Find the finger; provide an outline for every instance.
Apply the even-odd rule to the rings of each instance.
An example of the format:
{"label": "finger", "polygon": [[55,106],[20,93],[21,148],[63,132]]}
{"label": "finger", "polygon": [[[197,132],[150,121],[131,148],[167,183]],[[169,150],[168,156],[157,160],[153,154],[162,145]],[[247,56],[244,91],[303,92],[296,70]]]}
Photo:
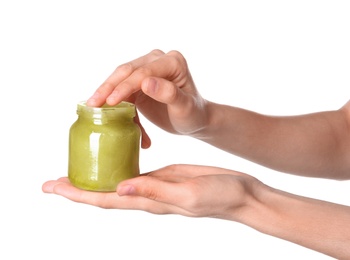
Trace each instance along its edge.
{"label": "finger", "polygon": [[145,149],[149,148],[151,145],[151,140],[149,136],[142,125],[139,118],[138,112],[136,111],[135,121],[138,125],[140,128],[142,134],[141,137],[141,147]]}
{"label": "finger", "polygon": [[87,101],[87,106],[94,106],[98,107],[103,105],[106,101],[107,97],[111,94],[117,85],[131,75],[133,71],[145,64],[150,62],[162,55],[165,53],[159,50],[154,50],[149,53],[136,59],[121,65],[116,68],[115,70],[103,83]]}
{"label": "finger", "polygon": [[182,208],[182,207],[188,199],[192,197],[192,190],[187,187],[186,182],[177,183],[173,182],[163,181],[157,178],[150,176],[141,176],[141,177],[130,179],[119,184],[117,188],[117,193],[121,196],[129,195],[136,196],[140,196],[148,199]]}
{"label": "finger", "polygon": [[130,208],[118,200],[119,196],[116,192],[100,192],[83,190],[75,187],[71,184],[62,182],[56,185],[55,185],[53,189],[53,193],[64,197],[70,200],[78,203],[82,203],[91,205],[104,208],[115,208],[117,204],[121,208]]}
{"label": "finger", "polygon": [[160,180],[168,182],[173,182],[177,183],[184,182],[193,177],[192,173],[193,172],[184,170],[188,167],[191,167],[191,165],[187,165],[173,164],[175,165],[171,165],[140,175],[142,176],[144,175],[154,177]]}
{"label": "finger", "polygon": [[119,84],[107,98],[107,103],[110,105],[114,105],[120,102],[133,94],[141,89],[142,81],[149,77],[165,78],[169,81],[173,81],[175,85],[180,85],[184,84],[185,75],[187,72],[187,67],[186,62],[184,58],[180,53],[174,51],[159,57],[151,62],[139,67],[132,72],[132,74]]}
{"label": "finger", "polygon": [[179,214],[187,216],[192,216],[191,212],[177,206],[157,201],[143,197],[139,196],[119,196],[117,200],[115,198],[112,203],[111,208],[123,209],[136,210],[141,210],[149,212],[155,214]]}
{"label": "finger", "polygon": [[69,181],[67,177],[62,177],[57,180],[52,180],[45,182],[42,186],[42,191],[46,193],[52,193],[54,188],[57,184],[64,183],[69,183]]}
{"label": "finger", "polygon": [[67,178],[62,178],[62,181],[48,181],[43,185],[44,189],[49,188],[51,193],[57,194],[77,203],[82,203],[103,208],[110,209],[120,209],[141,210],[156,214],[174,214],[191,215],[187,211],[172,205],[151,200],[147,198],[136,196],[125,196],[121,197],[115,192],[95,192],[83,190],[77,188],[71,185]]}
{"label": "finger", "polygon": [[141,87],[143,92],[150,97],[155,100],[168,105],[179,105],[184,104],[187,102],[186,97],[181,89],[175,85],[175,84],[170,81],[160,78],[150,77],[152,78],[148,78],[143,81]]}
{"label": "finger", "polygon": [[238,176],[242,176],[247,174],[239,172],[218,167],[210,166],[195,165],[183,164],[173,164],[175,165],[170,165],[148,173],[146,174],[149,176],[155,177],[162,180],[174,182],[182,182],[195,177],[206,175],[215,175],[226,174]]}

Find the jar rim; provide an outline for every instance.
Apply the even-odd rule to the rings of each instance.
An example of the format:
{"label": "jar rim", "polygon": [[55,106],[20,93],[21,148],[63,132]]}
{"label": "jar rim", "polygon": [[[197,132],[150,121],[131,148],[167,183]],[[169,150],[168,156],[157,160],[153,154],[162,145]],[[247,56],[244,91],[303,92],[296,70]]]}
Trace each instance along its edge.
{"label": "jar rim", "polygon": [[123,101],[116,105],[112,106],[111,106],[106,103],[102,106],[100,107],[96,107],[88,106],[86,103],[88,102],[85,100],[78,102],[78,105],[86,107],[97,111],[104,110],[112,110],[124,108],[128,108],[129,107],[133,108],[136,106],[133,103],[125,101]]}
{"label": "jar rim", "polygon": [[134,103],[123,101],[117,104],[118,105],[111,106],[105,103],[103,106],[99,107],[94,107],[86,105],[87,101],[83,100],[85,101],[82,101],[78,102],[77,112],[79,115],[79,112],[88,113],[96,116],[101,115],[99,116],[106,115],[112,116],[114,115],[127,114],[133,118],[136,114],[136,108]]}

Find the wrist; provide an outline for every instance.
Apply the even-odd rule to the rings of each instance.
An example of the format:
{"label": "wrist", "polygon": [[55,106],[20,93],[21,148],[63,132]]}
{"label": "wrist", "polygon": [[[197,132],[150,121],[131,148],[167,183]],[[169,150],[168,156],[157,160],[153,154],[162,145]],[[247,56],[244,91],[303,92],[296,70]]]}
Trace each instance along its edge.
{"label": "wrist", "polygon": [[203,119],[200,125],[197,129],[197,131],[193,132],[190,136],[197,139],[208,142],[219,134],[219,122],[221,121],[222,113],[219,108],[220,105],[212,102],[210,101],[204,100],[201,111],[202,111],[202,115],[199,117]]}
{"label": "wrist", "polygon": [[270,206],[268,200],[270,200],[269,197],[273,196],[275,190],[254,178],[255,181],[251,182],[245,193],[245,198],[243,203],[239,209],[234,209],[231,213],[229,219],[251,227],[260,231],[265,232],[259,228],[265,226],[265,218],[270,218],[273,214],[273,210]]}

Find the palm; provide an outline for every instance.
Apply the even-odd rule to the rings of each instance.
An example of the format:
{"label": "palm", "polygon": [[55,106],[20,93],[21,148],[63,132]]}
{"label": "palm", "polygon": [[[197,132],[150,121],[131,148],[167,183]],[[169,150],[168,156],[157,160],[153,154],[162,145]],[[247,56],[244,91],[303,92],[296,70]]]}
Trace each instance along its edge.
{"label": "palm", "polygon": [[[58,194],[76,202],[84,203],[104,208],[131,209],[143,210],[158,214],[178,214],[195,217],[217,217],[225,219],[234,219],[236,214],[245,204],[248,198],[254,196],[254,191],[257,186],[261,184],[257,179],[245,174],[220,168],[190,165],[174,165],[163,168],[142,176],[124,181],[118,188],[117,192],[113,192],[103,193],[81,190],[72,186],[66,177],[53,181],[46,182],[43,186],[43,191],[45,192]],[[134,190],[131,195],[125,189],[133,185]]]}

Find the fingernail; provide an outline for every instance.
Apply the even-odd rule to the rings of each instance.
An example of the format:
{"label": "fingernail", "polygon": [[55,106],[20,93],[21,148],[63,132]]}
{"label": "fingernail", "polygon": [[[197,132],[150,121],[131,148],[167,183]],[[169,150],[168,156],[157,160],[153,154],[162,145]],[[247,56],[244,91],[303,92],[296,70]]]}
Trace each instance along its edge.
{"label": "fingernail", "polygon": [[106,103],[112,106],[113,106],[120,102],[119,92],[116,90],[106,99]]}
{"label": "fingernail", "polygon": [[122,196],[125,195],[130,195],[134,193],[135,192],[135,188],[131,185],[124,185],[119,187],[118,187],[117,191],[118,195]]}
{"label": "fingernail", "polygon": [[89,106],[95,106],[97,104],[97,100],[99,97],[100,96],[99,93],[95,93],[88,99],[86,104]]}
{"label": "fingernail", "polygon": [[88,107],[89,106],[94,106],[96,104],[96,100],[92,97],[88,99],[86,103]]}
{"label": "fingernail", "polygon": [[150,78],[148,81],[147,88],[146,86],[146,90],[149,94],[153,94],[156,93],[157,89],[158,89],[158,85],[157,81],[153,78]]}

